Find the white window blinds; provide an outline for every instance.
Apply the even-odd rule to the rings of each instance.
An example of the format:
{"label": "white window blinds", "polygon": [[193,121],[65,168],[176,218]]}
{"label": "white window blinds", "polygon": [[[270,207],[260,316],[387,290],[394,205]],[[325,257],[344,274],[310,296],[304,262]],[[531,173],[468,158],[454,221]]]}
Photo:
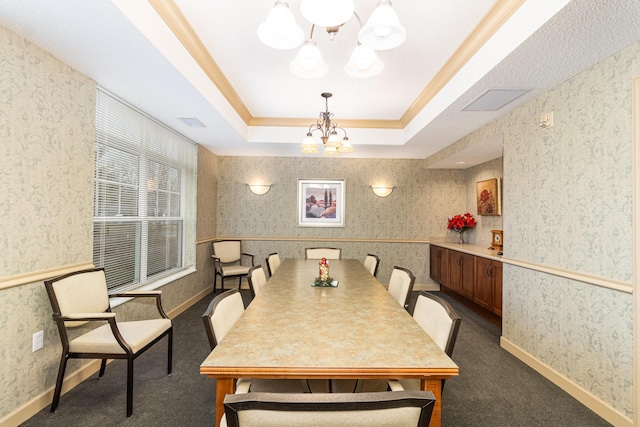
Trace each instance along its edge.
{"label": "white window blinds", "polygon": [[111,291],[136,287],[194,265],[195,241],[196,145],[186,138],[100,88],[97,94],[96,119],[93,260],[95,265],[105,268],[108,286]]}

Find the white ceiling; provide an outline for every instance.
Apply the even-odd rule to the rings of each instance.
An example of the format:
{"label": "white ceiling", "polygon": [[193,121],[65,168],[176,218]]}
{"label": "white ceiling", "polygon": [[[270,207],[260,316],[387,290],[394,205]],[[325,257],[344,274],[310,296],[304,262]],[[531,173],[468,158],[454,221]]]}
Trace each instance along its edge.
{"label": "white ceiling", "polygon": [[[326,77],[311,81],[294,76],[287,68],[298,50],[278,51],[260,44],[255,31],[273,5],[273,1],[241,0],[1,0],[0,22],[98,82],[97,83],[217,154],[240,156],[299,156],[299,146],[308,128],[325,108],[321,92],[334,93],[328,104],[336,122],[347,129],[356,152],[341,156],[364,158],[426,158],[490,121],[640,39],[640,2],[636,0],[447,0],[394,0],[393,5],[408,33],[407,41],[395,50],[377,52],[386,67],[381,75],[368,79],[353,79],[341,71],[357,41],[358,20],[350,19],[331,43],[322,28],[315,28],[314,38],[331,70]],[[487,89],[526,89],[531,91],[499,110],[490,112],[460,111]],[[437,167],[466,168],[499,156],[502,137],[492,138],[470,151],[440,163]],[[365,22],[378,0],[355,0],[357,14]],[[289,0],[291,9],[308,37],[311,26],[299,14],[299,0]],[[187,127],[178,117],[196,117],[207,126],[203,128]],[[498,20],[504,11],[515,11],[504,25]],[[492,35],[485,43],[481,29]],[[473,47],[480,39],[482,46],[475,52]]]}

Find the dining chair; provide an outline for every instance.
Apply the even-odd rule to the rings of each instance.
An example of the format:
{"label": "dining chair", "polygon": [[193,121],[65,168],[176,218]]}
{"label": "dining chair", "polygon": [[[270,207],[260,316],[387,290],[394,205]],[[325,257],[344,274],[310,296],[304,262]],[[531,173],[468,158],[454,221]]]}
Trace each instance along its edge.
{"label": "dining chair", "polygon": [[[452,356],[461,322],[461,319],[448,302],[441,298],[425,291],[420,291],[414,308],[413,317],[422,328],[449,357]],[[408,379],[389,380],[389,388],[394,391],[407,390],[420,390],[420,381]],[[442,384],[442,388],[444,388],[445,381],[443,379]]]}
{"label": "dining chair", "polygon": [[[220,240],[212,242],[212,257],[214,261],[214,294],[216,291],[218,275],[221,281],[221,291],[224,291],[224,278],[239,277],[239,282],[238,289],[240,289],[243,277],[247,277],[249,269],[254,265],[254,255],[241,251],[241,240]],[[250,259],[250,265],[243,264],[244,259]]]}
{"label": "dining chair", "polygon": [[388,287],[389,292],[398,302],[402,306],[406,309],[408,309],[408,303],[407,305],[408,298],[412,291],[415,281],[415,277],[409,269],[401,267],[394,266],[390,279]]}
{"label": "dining chair", "polygon": [[270,278],[274,274],[279,267],[281,263],[281,261],[277,252],[269,254],[267,258],[265,258],[265,262],[267,266],[268,271]]}
{"label": "dining chair", "polygon": [[[211,350],[214,350],[218,344],[242,315],[245,309],[241,293],[236,289],[232,289],[221,293],[214,297],[201,317],[203,321],[205,329]],[[251,379],[239,378],[236,383],[236,393],[246,393],[250,391],[257,391],[307,393],[310,392],[309,386],[306,380],[264,379]]]}
{"label": "dining chair", "polygon": [[[95,268],[73,272],[44,282],[53,311],[53,319],[57,325],[62,346],[62,353],[50,412],[56,411],[59,403],[66,365],[68,359],[101,359],[99,378],[104,375],[107,359],[123,359],[127,361],[127,398],[126,413],[128,418],[132,415],[133,403],[133,363],[135,359],[164,337],[168,336],[167,373],[172,374],[172,322],[163,310],[160,291],[132,291],[109,295],[104,268]],[[115,297],[140,298],[154,298],[159,318],[121,322],[116,320],[116,313],[111,312],[109,299]],[[97,321],[104,324],[80,334],[73,329],[86,330],[89,325],[95,325]]]}
{"label": "dining chair", "polygon": [[[453,352],[461,322],[461,319],[448,302],[441,298],[425,291],[420,291],[414,307],[413,318],[421,327],[449,357],[452,357]],[[420,390],[420,380],[412,379],[395,379],[389,380],[385,383],[378,380],[365,380],[358,390],[368,392],[389,390],[393,391],[412,390]],[[442,389],[444,388],[445,380],[442,380]]]}
{"label": "dining chair", "polygon": [[264,270],[261,265],[257,265],[250,268],[247,278],[252,298],[259,294],[262,289],[267,283],[267,279]]}
{"label": "dining chair", "polygon": [[226,396],[223,403],[225,410],[223,421],[225,427],[290,426],[320,427],[331,426],[368,427],[411,426],[424,427],[429,425],[434,407],[435,397],[431,391],[402,391],[396,392],[361,393],[356,394],[346,393],[288,394],[264,393],[231,394]]}
{"label": "dining chair", "polygon": [[305,259],[320,259],[325,258],[329,260],[336,260],[341,259],[341,249],[337,248],[323,247],[316,247],[312,248],[305,248]]}
{"label": "dining chair", "polygon": [[375,277],[377,276],[378,269],[380,260],[378,256],[374,254],[367,254],[367,256],[366,256],[363,264],[366,269]]}

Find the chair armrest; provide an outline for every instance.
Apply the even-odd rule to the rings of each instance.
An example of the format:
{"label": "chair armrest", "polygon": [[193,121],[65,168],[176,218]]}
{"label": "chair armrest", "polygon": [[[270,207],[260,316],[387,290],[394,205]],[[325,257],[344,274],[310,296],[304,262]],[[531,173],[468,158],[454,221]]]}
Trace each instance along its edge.
{"label": "chair armrest", "polygon": [[251,266],[255,265],[254,264],[254,254],[242,252],[241,255],[249,257],[251,260]]}
{"label": "chair armrest", "polygon": [[95,321],[108,320],[116,317],[116,313],[110,312],[106,312],[104,313],[72,313],[65,316],[60,316],[60,320],[65,321]]}
{"label": "chair armrest", "polygon": [[125,292],[109,295],[110,298],[117,297],[135,298],[140,297],[151,297],[155,298],[158,311],[160,315],[164,318],[169,318],[163,309],[161,299],[161,291],[157,290],[152,290],[148,291],[131,291]]}

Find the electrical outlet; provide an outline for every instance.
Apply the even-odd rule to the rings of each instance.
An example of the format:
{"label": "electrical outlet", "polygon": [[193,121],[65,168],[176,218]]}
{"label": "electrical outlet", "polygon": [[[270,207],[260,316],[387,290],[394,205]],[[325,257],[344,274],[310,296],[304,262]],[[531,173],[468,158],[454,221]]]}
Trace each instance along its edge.
{"label": "electrical outlet", "polygon": [[44,339],[43,332],[42,330],[33,334],[32,339],[32,352],[34,352],[38,350],[43,348],[43,343]]}
{"label": "electrical outlet", "polygon": [[553,112],[549,112],[544,114],[539,118],[539,124],[540,129],[545,129],[549,128],[553,126]]}

